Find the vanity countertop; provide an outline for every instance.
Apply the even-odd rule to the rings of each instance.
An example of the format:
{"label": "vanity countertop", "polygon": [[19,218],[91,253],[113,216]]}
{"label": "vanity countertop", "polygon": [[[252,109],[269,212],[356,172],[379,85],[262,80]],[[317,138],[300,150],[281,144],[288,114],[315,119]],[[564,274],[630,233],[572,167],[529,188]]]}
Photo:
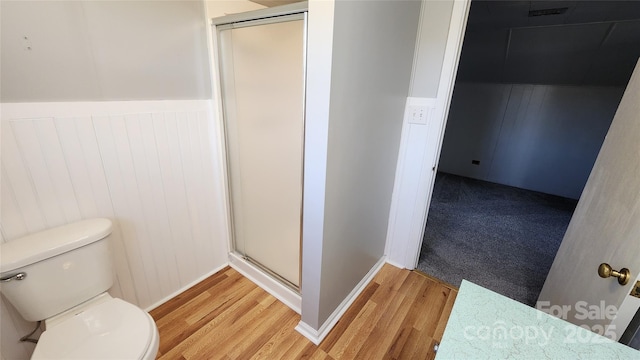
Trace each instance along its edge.
{"label": "vanity countertop", "polygon": [[467,281],[463,279],[435,359],[597,359],[640,359],[640,352],[629,347],[547,314]]}

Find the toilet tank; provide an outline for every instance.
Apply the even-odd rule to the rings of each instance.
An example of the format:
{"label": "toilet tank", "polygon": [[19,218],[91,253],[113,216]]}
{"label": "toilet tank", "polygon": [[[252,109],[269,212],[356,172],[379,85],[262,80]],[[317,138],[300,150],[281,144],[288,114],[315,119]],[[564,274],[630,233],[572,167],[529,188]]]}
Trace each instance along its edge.
{"label": "toilet tank", "polygon": [[[81,221],[36,233],[4,243],[0,244],[0,287],[0,291],[27,321],[37,321],[46,319],[71,308],[108,290],[113,285],[113,272],[108,242],[112,227],[111,220],[99,218]],[[23,272],[26,276],[21,280],[15,279],[5,280]]]}

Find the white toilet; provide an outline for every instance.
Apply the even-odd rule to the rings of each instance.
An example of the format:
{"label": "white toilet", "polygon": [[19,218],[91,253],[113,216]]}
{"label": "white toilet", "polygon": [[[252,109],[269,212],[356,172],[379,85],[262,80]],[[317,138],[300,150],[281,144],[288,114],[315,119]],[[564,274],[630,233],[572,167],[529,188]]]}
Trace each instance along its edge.
{"label": "white toilet", "polygon": [[113,273],[108,242],[112,227],[110,219],[90,219],[29,235],[0,245],[0,291],[27,321],[45,321],[45,330],[41,335],[31,359],[154,359],[158,351],[159,337],[157,326],[149,314],[134,305],[110,296],[107,291],[113,284]]}

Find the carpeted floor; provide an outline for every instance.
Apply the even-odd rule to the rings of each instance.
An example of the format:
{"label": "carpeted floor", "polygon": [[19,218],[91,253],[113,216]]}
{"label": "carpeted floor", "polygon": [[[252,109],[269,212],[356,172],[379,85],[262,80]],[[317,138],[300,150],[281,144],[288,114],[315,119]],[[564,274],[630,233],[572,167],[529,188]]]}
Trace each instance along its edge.
{"label": "carpeted floor", "polygon": [[461,280],[465,279],[531,306],[535,304],[576,205],[576,200],[559,197],[438,172],[419,261],[418,269],[455,286],[460,286]]}

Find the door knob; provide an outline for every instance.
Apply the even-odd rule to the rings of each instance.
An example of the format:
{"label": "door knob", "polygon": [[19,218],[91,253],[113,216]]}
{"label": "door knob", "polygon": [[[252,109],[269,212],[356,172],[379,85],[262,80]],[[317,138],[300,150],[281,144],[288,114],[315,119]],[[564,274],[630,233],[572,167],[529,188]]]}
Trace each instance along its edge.
{"label": "door knob", "polygon": [[601,263],[598,269],[598,273],[600,277],[605,278],[612,276],[618,278],[618,283],[621,285],[625,285],[628,283],[631,276],[630,269],[624,268],[619,271],[613,270],[611,266],[606,263]]}

